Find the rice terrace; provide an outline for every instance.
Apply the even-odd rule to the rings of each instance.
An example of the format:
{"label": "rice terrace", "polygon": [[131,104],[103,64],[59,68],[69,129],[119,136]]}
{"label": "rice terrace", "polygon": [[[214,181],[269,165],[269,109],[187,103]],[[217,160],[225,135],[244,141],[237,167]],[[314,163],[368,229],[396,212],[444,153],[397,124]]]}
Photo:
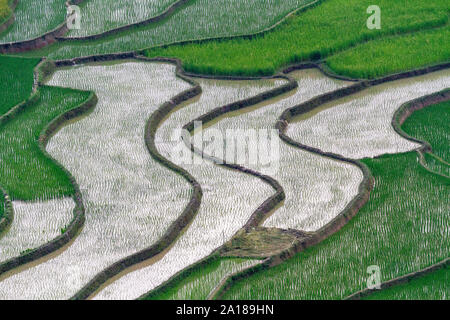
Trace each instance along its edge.
{"label": "rice terrace", "polygon": [[[358,300],[450,300],[450,2],[446,0],[0,0],[0,300]],[[243,315],[258,311],[249,307],[236,312]],[[190,314],[183,303],[179,313]]]}

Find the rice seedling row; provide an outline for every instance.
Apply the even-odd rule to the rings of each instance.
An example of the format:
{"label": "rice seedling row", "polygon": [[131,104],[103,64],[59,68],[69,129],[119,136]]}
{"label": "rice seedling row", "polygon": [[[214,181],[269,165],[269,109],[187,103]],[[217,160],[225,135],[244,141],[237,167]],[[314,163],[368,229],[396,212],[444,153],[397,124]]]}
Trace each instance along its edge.
{"label": "rice seedling row", "polygon": [[[274,178],[283,186],[286,196],[283,206],[279,208],[264,222],[264,226],[271,227],[299,229],[305,231],[314,231],[320,228],[338,215],[358,192],[358,187],[362,180],[363,175],[359,168],[349,164],[322,157],[318,155],[294,148],[281,141],[278,135],[271,139],[277,139],[279,158],[268,166],[264,166],[259,163],[244,163],[245,167],[267,174]],[[256,130],[268,130],[273,129],[274,125],[282,111],[301,102],[306,101],[314,96],[343,87],[346,83],[328,78],[316,69],[295,72],[291,75],[297,81],[299,86],[296,92],[283,99],[272,101],[227,115],[218,122],[205,130],[206,135],[210,129],[219,129],[225,138],[227,130],[251,129]],[[314,132],[304,134],[314,134]]]}
{"label": "rice seedling row", "polygon": [[326,104],[321,107],[299,117],[288,128],[287,134],[294,139],[304,144],[318,148],[326,152],[336,153],[349,158],[357,159],[376,156],[387,153],[398,153],[410,151],[420,146],[411,142],[398,135],[391,126],[391,120],[396,110],[404,103],[411,100],[450,87],[450,70],[444,70],[418,77],[391,82],[370,88],[359,93]]}
{"label": "rice seedling row", "polygon": [[0,90],[2,99],[0,101],[0,117],[8,111],[14,106],[28,98],[31,93],[33,84],[33,70],[39,62],[39,59],[31,58],[23,58],[4,56],[0,56]]}
{"label": "rice seedling row", "polygon": [[[190,226],[162,258],[146,267],[127,274],[99,292],[94,299],[135,299],[161,284],[180,271],[208,255],[227,241],[245,224],[255,209],[267,199],[274,191],[271,187],[254,176],[246,175],[236,171],[222,168],[207,161],[201,162],[195,155],[191,163],[184,162],[178,164],[189,172],[201,185],[203,192],[202,202],[198,213]],[[194,156],[191,152],[176,135],[176,130],[181,129],[184,124],[217,107],[231,102],[250,97],[274,87],[279,82],[272,80],[244,81],[234,81],[197,79],[203,91],[198,101],[191,102],[171,113],[157,131],[155,141],[159,152],[164,156],[177,164],[176,155],[182,152]]]}
{"label": "rice seedling row", "polygon": [[15,20],[11,27],[6,30],[0,36],[0,43],[4,43],[22,41],[32,39],[54,29],[64,22],[66,15],[66,8],[65,4],[66,0],[20,0],[15,12]]}
{"label": "rice seedling row", "polygon": [[86,209],[86,220],[84,228],[69,248],[56,257],[21,273],[13,275],[0,283],[1,299],[64,299],[72,296],[96,274],[114,262],[153,244],[171,223],[182,211],[190,198],[190,186],[179,176],[167,170],[150,157],[143,138],[145,124],[151,113],[163,102],[189,86],[182,81],[175,78],[174,67],[169,65],[130,62],[105,66],[84,66],[61,70],[55,73],[48,84],[95,91],[98,97],[98,104],[89,116],[63,128],[48,142],[47,151],[74,175],[80,187]]}
{"label": "rice seedling row", "polygon": [[257,264],[259,260],[254,260],[238,258],[224,258],[217,256],[203,264],[195,265],[185,270],[179,279],[175,279],[166,285],[152,292],[142,299],[149,300],[206,300],[210,294],[221,281],[230,275],[236,272]]}
{"label": "rice seedling row", "polygon": [[[14,221],[7,233],[0,239],[0,262],[18,256],[26,251],[40,246],[55,238],[60,235],[71,221],[73,217],[73,211],[75,204],[72,198],[58,199],[28,203],[20,201],[13,201],[14,215]],[[0,281],[0,288],[2,286]]]}
{"label": "rice seedling row", "polygon": [[[225,40],[213,40],[196,43],[146,49],[146,55],[150,57],[162,56],[178,58],[182,60],[187,71],[206,74],[261,75],[269,75],[289,64],[309,60],[317,60],[331,55],[351,47],[356,47],[330,60],[329,66],[337,72],[360,78],[372,77],[434,63],[448,61],[450,46],[446,40],[448,36],[448,27],[427,31],[423,30],[427,29],[446,26],[448,22],[448,5],[445,0],[425,2],[419,0],[409,1],[397,1],[381,0],[376,3],[382,10],[382,29],[369,30],[366,26],[367,15],[365,10],[374,3],[368,0],[328,0],[313,8],[290,17],[286,22],[269,33],[249,39],[245,37]],[[409,33],[414,31],[424,31],[416,34],[399,36],[403,33]],[[390,37],[385,40],[368,41],[384,37]],[[367,45],[355,46],[367,41]]]}
{"label": "rice seedling row", "polygon": [[302,5],[312,2],[312,0],[227,0],[226,5],[227,9],[223,10],[224,0],[193,0],[190,5],[178,11],[166,20],[146,26],[141,26],[97,40],[79,40],[58,42],[41,50],[30,51],[27,55],[36,56],[47,56],[53,59],[64,59],[90,55],[140,50],[153,46],[169,44],[174,42],[216,37],[233,36],[258,32],[275,24],[290,12]]}
{"label": "rice seedling row", "polygon": [[109,30],[146,20],[159,14],[178,0],[139,0],[123,1],[92,0],[80,3],[81,24],[81,28],[70,30],[66,37],[74,37],[87,36],[102,33]]}
{"label": "rice seedling row", "polygon": [[448,296],[450,291],[450,270],[448,266],[420,277],[413,279],[406,283],[387,288],[369,295],[362,299],[367,300],[448,300]]}

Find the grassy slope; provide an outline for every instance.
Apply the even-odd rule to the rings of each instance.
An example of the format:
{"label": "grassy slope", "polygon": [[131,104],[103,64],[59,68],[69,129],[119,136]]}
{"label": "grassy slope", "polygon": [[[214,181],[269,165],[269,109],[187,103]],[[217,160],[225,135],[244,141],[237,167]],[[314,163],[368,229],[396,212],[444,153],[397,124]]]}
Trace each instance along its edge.
{"label": "grassy slope", "polygon": [[379,158],[362,160],[370,167],[375,179],[375,186],[369,202],[361,210],[343,229],[323,242],[300,253],[278,266],[238,282],[226,293],[225,298],[232,299],[339,299],[366,287],[367,267],[377,264],[381,269],[381,280],[385,281],[423,268],[439,261],[449,256],[450,243],[448,226],[450,222],[450,217],[446,214],[449,204],[450,180],[428,172],[417,163],[417,153],[411,153],[384,156]]}
{"label": "grassy slope", "polygon": [[247,261],[246,259],[234,258],[225,258],[217,257],[206,263],[201,265],[196,265],[185,270],[180,278],[178,278],[159,289],[151,292],[145,297],[145,300],[178,300],[182,299],[191,300],[205,300],[218,283],[221,281],[224,276],[229,274],[232,266],[237,266]]}
{"label": "grassy slope", "polygon": [[376,292],[364,298],[366,300],[448,300],[450,291],[450,269],[448,268],[443,268],[418,278],[416,278],[407,283],[402,284]]}
{"label": "grassy slope", "polygon": [[2,23],[4,19],[5,19],[9,16],[11,12],[11,8],[9,6],[8,0],[0,0],[0,24]]}
{"label": "grassy slope", "polygon": [[[176,45],[165,48],[156,48],[148,50],[146,54],[151,57],[158,56],[178,57],[183,60],[186,69],[193,72],[216,74],[259,75],[273,74],[275,70],[290,63],[324,57],[366,41],[384,36],[446,25],[448,21],[449,4],[444,0],[424,1],[420,0],[402,1],[381,0],[377,3],[382,9],[382,30],[369,30],[366,26],[366,8],[373,3],[369,0],[328,0],[316,7],[292,17],[285,23],[271,32],[253,39],[238,38],[221,41],[215,40],[185,45]],[[389,72],[445,60],[450,58],[450,45],[448,41],[448,29],[435,31],[431,44],[427,45],[428,50],[424,51],[420,43],[426,35],[420,35],[417,40],[410,38],[395,38],[358,47],[348,54],[353,54],[351,64],[344,54],[332,60],[331,66],[338,67],[338,72],[360,77]],[[375,62],[367,61],[367,52],[377,46],[377,53],[387,54],[394,59],[379,59]],[[405,47],[412,52],[407,52],[408,59],[403,59]],[[409,46],[412,41],[415,45],[412,51]]]}
{"label": "grassy slope", "polygon": [[40,151],[37,140],[41,132],[50,121],[66,111],[76,107],[88,98],[89,93],[67,89],[51,87],[40,87],[40,100],[29,105],[15,117],[0,127],[0,163],[0,183],[10,194],[13,199],[27,200],[48,199],[64,196],[70,196],[73,192],[73,187],[67,175],[53,162]]}
{"label": "grassy slope", "polygon": [[39,50],[29,52],[25,55],[38,56],[47,56],[53,59],[60,59],[97,54],[112,53],[122,51],[132,51],[179,41],[206,38],[247,34],[256,32],[273,25],[288,13],[303,4],[311,2],[313,0],[227,0],[225,12],[223,0],[192,0],[189,4],[164,21],[154,24],[139,27],[97,40],[83,40],[57,43]]}

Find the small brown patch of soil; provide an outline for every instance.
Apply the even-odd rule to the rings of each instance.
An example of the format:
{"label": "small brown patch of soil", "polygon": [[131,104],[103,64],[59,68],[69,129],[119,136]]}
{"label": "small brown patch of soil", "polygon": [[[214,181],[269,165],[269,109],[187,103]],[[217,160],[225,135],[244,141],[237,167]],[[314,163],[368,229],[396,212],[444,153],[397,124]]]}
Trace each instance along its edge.
{"label": "small brown patch of soil", "polygon": [[301,231],[290,229],[286,230],[277,228],[271,228],[257,227],[251,229],[247,232],[243,229],[238,232],[231,240],[224,244],[221,250],[221,256],[262,258],[269,257],[279,253],[291,247],[296,239],[297,240],[309,237],[307,233]]}

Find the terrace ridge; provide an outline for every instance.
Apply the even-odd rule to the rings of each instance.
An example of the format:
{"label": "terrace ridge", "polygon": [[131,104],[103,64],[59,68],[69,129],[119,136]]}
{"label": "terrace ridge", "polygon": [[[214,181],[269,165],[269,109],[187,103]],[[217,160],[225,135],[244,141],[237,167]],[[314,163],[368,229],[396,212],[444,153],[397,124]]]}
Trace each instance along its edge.
{"label": "terrace ridge", "polygon": [[[137,27],[159,22],[169,17],[182,7],[189,5],[189,0],[179,0],[168,7],[165,11],[158,15],[143,21],[126,25],[94,35],[78,37],[63,37],[68,31],[66,21],[55,29],[39,37],[33,39],[22,41],[0,44],[0,53],[19,53],[39,49],[56,42],[65,42],[89,40],[95,40],[107,37]],[[205,41],[212,40],[221,40],[230,39],[238,37],[251,38],[270,31],[286,21],[289,17],[293,15],[314,7],[325,0],[315,0],[295,9],[288,13],[281,19],[272,25],[254,33],[228,36],[222,36],[201,38],[190,40],[181,40],[155,46],[156,47],[163,47],[171,45]],[[85,0],[68,0],[66,5],[79,4]],[[136,51],[142,51],[148,49],[147,47]]]}
{"label": "terrace ridge", "polygon": [[[91,93],[87,100],[77,107],[64,113],[49,123],[40,134],[38,141],[40,151],[62,170],[69,178],[74,188],[74,193],[72,197],[76,205],[73,211],[74,217],[67,227],[64,233],[52,240],[17,257],[12,258],[0,263],[0,278],[3,279],[9,276],[8,273],[19,267],[24,267],[28,264],[56,252],[74,239],[82,228],[85,221],[85,211],[81,193],[78,185],[75,179],[69,171],[47,153],[45,146],[54,133],[55,133],[69,121],[78,117],[88,112],[94,108],[97,102],[97,98],[95,93]],[[3,118],[2,121],[11,119],[30,104],[36,102],[39,98],[39,92],[36,92],[25,102],[18,105],[9,112],[7,117]]]}
{"label": "terrace ridge", "polygon": [[444,268],[448,268],[450,265],[450,258],[447,258],[442,261],[420,270],[383,282],[380,285],[380,289],[371,289],[367,288],[359,291],[343,299],[346,300],[358,300],[378,291],[387,289],[400,284],[407,283],[414,279],[418,278]]}
{"label": "terrace ridge", "polygon": [[0,186],[0,199],[4,200],[4,204],[0,200],[0,205],[4,205],[4,212],[2,216],[0,218],[0,239],[8,229],[12,223],[14,219],[14,211],[12,202],[6,190]]}

